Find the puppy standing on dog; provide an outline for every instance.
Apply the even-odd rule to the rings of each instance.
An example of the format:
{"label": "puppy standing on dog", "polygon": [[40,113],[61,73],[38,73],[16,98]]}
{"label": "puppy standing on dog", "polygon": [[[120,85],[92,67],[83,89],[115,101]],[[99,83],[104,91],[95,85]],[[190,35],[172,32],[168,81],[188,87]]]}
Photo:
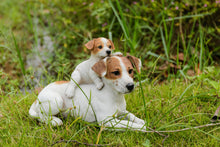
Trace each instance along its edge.
{"label": "puppy standing on dog", "polygon": [[96,88],[100,90],[104,86],[102,81],[94,72],[91,68],[93,65],[101,59],[105,57],[110,56],[112,52],[115,48],[113,42],[109,39],[105,39],[107,38],[99,37],[101,38],[97,38],[90,41],[86,44],[85,45],[87,49],[91,50],[91,57],[87,60],[81,63],[76,67],[71,76],[70,82],[65,92],[68,98],[72,98],[74,95],[76,86],[75,82],[78,84],[84,84],[95,83],[96,87]]}
{"label": "puppy standing on dog", "polygon": [[[62,125],[62,120],[54,115],[61,113],[65,116],[69,114],[72,116],[80,116],[84,120],[88,122],[92,122],[97,121],[100,125],[102,124],[107,127],[126,128],[137,130],[144,130],[146,129],[144,125],[145,124],[144,120],[138,118],[131,113],[126,110],[126,102],[123,94],[130,93],[134,88],[133,76],[134,74],[134,66],[139,73],[141,66],[141,62],[138,58],[131,56],[123,57],[115,56],[111,56],[101,60],[95,64],[92,68],[95,73],[101,77],[105,85],[102,90],[98,90],[94,84],[80,84],[82,91],[77,86],[75,93],[74,99],[69,99],[65,94],[65,90],[70,82],[66,81],[60,81],[52,83],[45,87],[40,93],[37,100],[33,103],[28,113],[33,117],[37,117],[40,122],[50,123],[55,126]],[[124,120],[117,119],[121,116]]]}

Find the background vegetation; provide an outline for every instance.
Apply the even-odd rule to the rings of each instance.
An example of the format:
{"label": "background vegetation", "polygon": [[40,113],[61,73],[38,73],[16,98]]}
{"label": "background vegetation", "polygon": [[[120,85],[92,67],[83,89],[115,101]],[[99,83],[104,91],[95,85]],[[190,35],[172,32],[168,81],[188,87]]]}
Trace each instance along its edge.
{"label": "background vegetation", "polygon": [[[178,1],[166,0],[143,0],[139,1],[99,0],[88,1],[76,0],[39,0],[35,1],[21,0],[2,0],[0,4],[0,78],[0,129],[1,133],[0,144],[11,146],[24,145],[31,146],[35,145],[44,146],[49,145],[61,139],[70,140],[72,139],[92,144],[96,144],[100,129],[93,124],[88,124],[79,119],[77,120],[69,118],[64,126],[56,129],[40,124],[30,118],[27,112],[32,102],[36,99],[37,91],[42,87],[55,80],[68,79],[75,66],[90,56],[84,45],[87,41],[100,36],[112,39],[118,51],[131,54],[141,58],[143,65],[142,74],[137,79],[144,82],[136,91],[126,97],[128,105],[128,110],[142,118],[147,120],[149,126],[157,130],[171,130],[209,123],[210,118],[219,104],[220,86],[219,82],[220,74],[219,66],[220,52],[220,0],[212,0],[193,1],[187,0]],[[114,132],[104,131],[99,139],[98,143],[129,146],[138,145],[186,145],[217,146],[220,140],[219,127],[212,127],[208,129],[200,129],[172,134],[162,143],[164,137],[157,134],[147,134],[128,131],[122,132]],[[74,143],[66,143],[71,146]]]}

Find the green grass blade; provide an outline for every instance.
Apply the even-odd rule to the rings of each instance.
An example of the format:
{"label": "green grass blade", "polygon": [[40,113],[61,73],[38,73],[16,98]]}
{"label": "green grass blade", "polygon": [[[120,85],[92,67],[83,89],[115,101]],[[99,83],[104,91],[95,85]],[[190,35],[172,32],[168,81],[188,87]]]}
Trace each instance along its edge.
{"label": "green grass blade", "polygon": [[17,54],[17,55],[20,65],[23,75],[27,74],[26,73],[23,59],[21,55],[21,53],[20,49],[17,44],[16,40],[13,33],[12,34],[12,35],[15,47]]}
{"label": "green grass blade", "polygon": [[164,20],[166,21],[170,21],[183,19],[192,18],[201,17],[213,14],[214,12],[210,13],[206,13],[193,15],[189,15],[185,16],[177,17],[166,19]]}
{"label": "green grass blade", "polygon": [[[170,52],[170,45],[172,40],[173,32],[174,25],[174,21],[173,19],[171,26],[170,32],[169,32],[168,45],[167,43],[168,52]],[[177,57],[178,57],[178,56],[177,55]]]}
{"label": "green grass blade", "polygon": [[[127,26],[124,20],[123,14],[120,6],[119,2],[116,0],[117,6],[119,10],[119,14],[118,13],[113,4],[111,0],[109,0],[109,3],[118,21],[122,29],[126,39],[128,42],[129,47],[130,47],[132,52],[134,52],[134,47],[130,39],[128,32]],[[122,19],[120,18],[121,15]],[[120,16],[119,15],[120,14]]]}
{"label": "green grass blade", "polygon": [[119,16],[119,15],[114,6],[111,0],[109,0],[109,3],[116,17],[117,18],[120,25],[123,31],[126,38],[129,38],[127,32],[126,27],[123,22]]}
{"label": "green grass blade", "polygon": [[112,36],[112,32],[111,32],[113,25],[115,21],[115,17],[113,17],[113,19],[108,30],[109,38],[111,40],[113,40]]}
{"label": "green grass blade", "polygon": [[203,66],[203,60],[205,60],[205,56],[203,56],[203,51],[204,51],[203,47],[204,49],[203,40],[203,33],[201,23],[199,18],[199,31],[200,37],[199,35],[200,39],[200,51],[199,64],[200,62],[199,67],[202,72]]}
{"label": "green grass blade", "polygon": [[124,29],[128,37],[129,33],[128,28],[126,24],[125,19],[123,14],[122,9],[118,0],[116,0],[117,7],[119,11],[119,14],[121,18]]}
{"label": "green grass blade", "polygon": [[166,54],[167,59],[169,59],[169,54],[165,40],[163,33],[163,31],[161,27],[160,28],[161,37],[163,45],[165,52],[165,56]]}
{"label": "green grass blade", "polygon": [[165,61],[172,62],[170,63],[175,63],[175,61],[168,59],[154,53],[150,51],[149,51],[145,54],[150,55],[154,57],[159,58]]}
{"label": "green grass blade", "polygon": [[193,83],[189,85],[184,91],[179,98],[178,101],[179,103],[181,101],[184,95],[188,90],[189,89],[196,83]]}
{"label": "green grass blade", "polygon": [[[143,102],[145,113],[146,120],[147,122],[146,121],[148,127],[149,124],[149,117],[147,113],[146,101],[145,100],[144,91],[142,86],[142,82],[140,82],[139,83],[140,89],[141,91],[141,95]],[[138,77],[139,81],[141,81],[140,74],[138,74]]]}
{"label": "green grass blade", "polygon": [[10,50],[11,52],[12,49],[4,45],[0,45],[0,48],[4,48]]}

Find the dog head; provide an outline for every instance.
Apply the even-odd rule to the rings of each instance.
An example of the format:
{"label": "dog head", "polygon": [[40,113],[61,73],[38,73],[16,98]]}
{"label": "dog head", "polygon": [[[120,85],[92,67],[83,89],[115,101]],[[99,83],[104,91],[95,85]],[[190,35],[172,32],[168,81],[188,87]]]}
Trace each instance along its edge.
{"label": "dog head", "polygon": [[115,56],[107,57],[101,60],[95,64],[92,68],[92,69],[98,76],[103,78],[103,81],[110,86],[115,90],[120,93],[124,93],[123,94],[131,92],[134,88],[134,80],[133,82],[134,74],[134,68],[138,71],[136,72],[140,72],[141,68],[141,63],[140,59],[130,55],[125,57],[121,56]]}
{"label": "dog head", "polygon": [[100,38],[96,38],[92,40],[85,44],[86,48],[90,50],[91,50],[91,54],[96,56],[100,58],[103,58],[111,55],[113,49],[114,50],[115,48],[113,42],[109,39],[108,39],[101,37]]}

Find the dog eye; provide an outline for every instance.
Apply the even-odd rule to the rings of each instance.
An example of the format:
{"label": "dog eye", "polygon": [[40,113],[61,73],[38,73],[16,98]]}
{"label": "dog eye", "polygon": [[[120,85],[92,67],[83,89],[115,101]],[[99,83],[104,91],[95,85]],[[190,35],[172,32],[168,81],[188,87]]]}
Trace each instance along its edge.
{"label": "dog eye", "polygon": [[102,48],[101,44],[100,46],[98,46],[99,49],[103,49]]}
{"label": "dog eye", "polygon": [[111,45],[109,47],[111,50]]}
{"label": "dog eye", "polygon": [[112,72],[112,73],[117,76],[121,74],[120,73],[119,71],[116,71]]}
{"label": "dog eye", "polygon": [[127,72],[129,72],[130,75],[133,71],[133,69],[131,69]]}

